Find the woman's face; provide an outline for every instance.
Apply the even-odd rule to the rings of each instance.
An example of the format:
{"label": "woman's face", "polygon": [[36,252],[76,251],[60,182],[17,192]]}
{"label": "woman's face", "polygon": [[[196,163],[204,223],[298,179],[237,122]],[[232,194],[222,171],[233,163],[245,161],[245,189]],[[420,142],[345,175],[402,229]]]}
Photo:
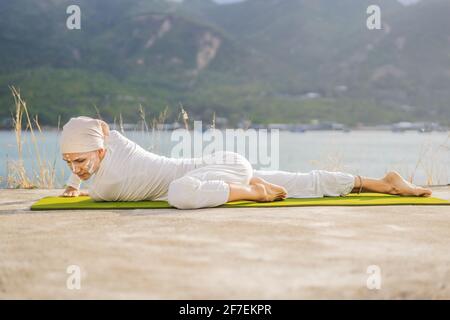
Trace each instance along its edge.
{"label": "woman's face", "polygon": [[88,180],[98,169],[101,161],[104,155],[105,151],[104,149],[94,151],[81,153],[69,153],[63,154],[63,160],[67,162],[68,165],[72,172],[78,176],[82,180]]}

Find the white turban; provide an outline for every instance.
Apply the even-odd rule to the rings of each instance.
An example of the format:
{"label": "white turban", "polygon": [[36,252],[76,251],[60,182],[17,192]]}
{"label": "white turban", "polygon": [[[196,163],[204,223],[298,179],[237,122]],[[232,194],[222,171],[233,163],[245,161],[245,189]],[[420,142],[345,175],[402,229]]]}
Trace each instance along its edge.
{"label": "white turban", "polygon": [[104,148],[104,134],[102,128],[102,120],[93,119],[88,117],[81,116],[76,118],[71,118],[63,127],[60,143],[61,153],[80,153],[93,151]]}

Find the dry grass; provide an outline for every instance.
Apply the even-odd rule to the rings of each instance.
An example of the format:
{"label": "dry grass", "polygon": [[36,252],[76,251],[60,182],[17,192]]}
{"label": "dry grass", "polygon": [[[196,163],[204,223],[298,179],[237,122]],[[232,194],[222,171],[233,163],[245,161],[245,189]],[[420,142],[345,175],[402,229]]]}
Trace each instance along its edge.
{"label": "dry grass", "polygon": [[432,186],[447,185],[448,183],[449,172],[448,163],[449,150],[450,134],[439,144],[434,141],[426,141],[421,144],[415,163],[411,169],[401,164],[398,164],[395,169],[405,177],[409,182],[416,183],[419,175],[423,175],[420,181],[424,185]]}
{"label": "dry grass", "polygon": [[[397,166],[392,166],[388,169],[386,169],[385,173],[392,170],[396,170],[411,183],[419,184],[418,177],[419,173],[423,173],[425,180],[420,179],[420,184],[429,186],[446,185],[448,184],[449,170],[447,163],[450,150],[450,134],[448,134],[444,141],[438,145],[429,141],[426,142],[421,145],[417,160],[413,168],[409,168],[404,164],[400,164]],[[349,166],[345,164],[343,154],[337,149],[334,148],[321,156],[320,160],[313,160],[309,162],[316,168],[331,171],[351,171]],[[364,175],[364,172],[359,173]]]}
{"label": "dry grass", "polygon": [[[13,117],[14,130],[16,139],[17,151],[17,159],[7,161],[7,175],[6,182],[8,188],[54,188],[56,177],[56,156],[52,163],[46,159],[44,147],[45,140],[37,115],[32,121],[30,117],[26,103],[22,98],[19,90],[12,86],[10,89],[14,98],[15,110]],[[31,169],[27,169],[24,163],[24,145],[28,146],[28,152],[31,158],[35,160],[31,166]],[[29,132],[30,140],[30,144],[24,139],[23,131]]]}
{"label": "dry grass", "polygon": [[166,107],[159,115],[158,117],[153,118],[152,123],[152,135],[151,133],[152,145],[150,151],[152,151],[158,153],[160,152],[161,148],[162,139],[161,138],[161,132],[165,130],[165,124],[167,119],[168,111],[168,107]]}
{"label": "dry grass", "polygon": [[183,107],[183,106],[180,102],[181,114],[184,125],[185,130],[189,130],[189,116],[188,114]]}
{"label": "dry grass", "polygon": [[428,142],[422,145],[417,162],[413,171],[409,176],[409,181],[414,183],[415,176],[420,168],[422,168],[426,176],[426,185],[434,185],[447,184],[447,181],[443,181],[439,180],[443,173],[447,178],[448,174],[448,168],[446,164],[446,157],[448,157],[448,153],[450,148],[449,144],[450,138],[450,133],[446,138],[441,144],[437,146],[432,144]]}
{"label": "dry grass", "polygon": [[[39,123],[38,117],[31,119],[26,103],[22,97],[20,91],[11,85],[10,89],[14,99],[13,130],[14,128],[17,152],[15,159],[7,159],[6,164],[6,177],[0,177],[0,183],[5,183],[7,188],[16,188],[27,189],[36,188],[49,189],[63,186],[65,178],[63,167],[58,175],[56,168],[58,153],[56,152],[51,160],[48,159],[48,155],[44,147],[46,145],[45,136]],[[139,109],[139,122],[140,132],[151,136],[151,145],[147,148],[154,152],[158,151],[161,144],[161,130],[163,130],[168,113],[168,107],[151,121],[151,132],[148,125],[144,108],[140,104]],[[118,129],[123,133],[125,133],[123,122],[122,114],[119,114],[118,123]],[[29,159],[33,159],[31,166],[25,166],[25,154]],[[94,105],[95,110],[98,118],[102,119],[99,109]],[[186,123],[188,118],[186,113],[183,108],[183,118]],[[58,121],[58,132],[60,127],[60,121]],[[114,124],[117,129],[116,118]],[[55,149],[59,150],[57,145]]]}

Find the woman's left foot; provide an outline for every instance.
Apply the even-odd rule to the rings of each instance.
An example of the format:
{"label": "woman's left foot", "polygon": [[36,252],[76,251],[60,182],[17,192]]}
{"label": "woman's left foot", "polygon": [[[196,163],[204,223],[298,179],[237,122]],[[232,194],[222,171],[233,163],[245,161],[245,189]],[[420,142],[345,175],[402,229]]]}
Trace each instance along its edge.
{"label": "woman's left foot", "polygon": [[263,179],[255,177],[253,177],[250,181],[250,185],[263,185],[268,194],[270,199],[273,199],[269,201],[277,201],[285,199],[287,196],[287,192],[285,188],[281,186],[280,186],[270,183]]}
{"label": "woman's left foot", "polygon": [[411,196],[419,196],[428,197],[432,195],[432,190],[427,188],[423,188],[410,183],[403,178],[399,173],[393,171],[386,174],[382,180],[386,182],[390,186],[390,190],[388,193],[395,195]]}

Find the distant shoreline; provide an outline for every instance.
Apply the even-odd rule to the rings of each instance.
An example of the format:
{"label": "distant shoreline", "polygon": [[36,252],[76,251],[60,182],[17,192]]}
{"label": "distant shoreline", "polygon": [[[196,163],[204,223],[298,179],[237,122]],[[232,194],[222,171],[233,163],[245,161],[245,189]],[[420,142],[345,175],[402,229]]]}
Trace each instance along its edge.
{"label": "distant shoreline", "polygon": [[[344,132],[359,131],[382,131],[401,132],[414,131],[422,133],[439,132],[450,132],[450,128],[435,122],[410,122],[404,121],[388,124],[366,125],[362,124],[351,126],[345,125],[341,123],[329,121],[316,121],[309,123],[274,123],[264,124],[252,123],[249,121],[242,121],[238,126],[230,127],[225,124],[215,126],[216,130],[239,129],[243,130],[252,129],[256,130],[261,129],[269,130],[274,129],[281,131],[296,132],[298,133],[316,131],[329,131],[333,132],[338,131]],[[140,131],[144,132],[155,131],[173,131],[179,129],[183,129],[185,126],[178,122],[156,123],[152,128],[145,123],[145,127],[142,123],[108,123],[111,129],[123,131]],[[212,127],[203,124],[201,121],[195,121],[186,125],[192,130],[205,131]],[[40,130],[45,131],[57,131],[62,129],[62,127],[48,126],[40,126]],[[0,127],[0,131],[14,131],[14,128]]]}

